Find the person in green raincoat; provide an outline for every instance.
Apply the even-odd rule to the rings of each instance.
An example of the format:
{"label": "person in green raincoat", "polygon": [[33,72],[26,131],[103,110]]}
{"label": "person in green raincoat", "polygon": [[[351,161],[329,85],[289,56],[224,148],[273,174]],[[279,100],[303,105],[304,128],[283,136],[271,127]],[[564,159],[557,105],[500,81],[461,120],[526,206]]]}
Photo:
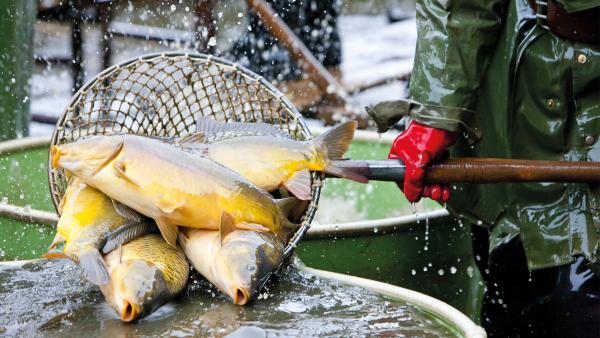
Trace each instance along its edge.
{"label": "person in green raincoat", "polygon": [[600,0],[559,0],[546,2],[521,0],[417,0],[418,39],[414,66],[410,83],[410,99],[393,102],[383,102],[368,110],[382,132],[394,125],[404,116],[409,116],[412,122],[391,147],[390,157],[404,160],[407,167],[405,182],[399,184],[410,202],[426,196],[447,204],[450,211],[472,225],[476,259],[486,281],[486,292],[482,308],[481,323],[491,337],[600,337],[600,186],[592,184],[535,183],[440,186],[422,187],[423,167],[441,157],[448,146],[455,156],[578,161],[600,161]]}

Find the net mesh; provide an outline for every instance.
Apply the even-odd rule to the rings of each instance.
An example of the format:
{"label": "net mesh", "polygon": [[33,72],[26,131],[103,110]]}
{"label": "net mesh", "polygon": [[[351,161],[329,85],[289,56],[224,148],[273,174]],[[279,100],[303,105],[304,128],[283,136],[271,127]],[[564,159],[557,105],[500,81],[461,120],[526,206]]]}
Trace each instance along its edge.
{"label": "net mesh", "polygon": [[[59,118],[50,145],[69,143],[87,135],[133,134],[164,137],[183,136],[196,131],[196,120],[198,116],[208,116],[218,121],[261,122],[272,124],[299,141],[309,139],[311,135],[301,116],[283,94],[261,77],[242,67],[222,59],[200,54],[163,53],[136,58],[108,68],[80,89]],[[285,255],[289,255],[297,243],[307,230],[316,210],[323,176],[312,172],[312,199],[301,219],[301,226],[288,244]],[[49,165],[49,183],[54,205],[57,209],[66,188],[66,178],[63,170],[55,170]]]}

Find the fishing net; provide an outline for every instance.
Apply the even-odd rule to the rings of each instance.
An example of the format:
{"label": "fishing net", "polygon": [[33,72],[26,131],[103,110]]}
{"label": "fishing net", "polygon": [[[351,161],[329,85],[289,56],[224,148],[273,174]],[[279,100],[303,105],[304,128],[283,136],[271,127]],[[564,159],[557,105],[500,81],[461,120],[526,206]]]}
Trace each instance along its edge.
{"label": "fishing net", "polygon": [[[179,53],[161,53],[148,55],[129,60],[104,70],[79,90],[59,118],[51,140],[51,146],[71,142],[88,135],[133,134],[164,137],[184,136],[196,131],[196,121],[199,116],[206,116],[223,122],[263,122],[271,124],[284,131],[297,140],[311,139],[311,134],[302,117],[286,97],[266,80],[254,73],[236,64],[220,58],[201,54]],[[317,208],[323,176],[313,171],[311,199],[301,218],[301,225],[286,245],[285,256],[289,256],[309,227]],[[54,170],[49,162],[49,183],[53,202],[57,210],[66,188],[67,180],[63,170]]]}

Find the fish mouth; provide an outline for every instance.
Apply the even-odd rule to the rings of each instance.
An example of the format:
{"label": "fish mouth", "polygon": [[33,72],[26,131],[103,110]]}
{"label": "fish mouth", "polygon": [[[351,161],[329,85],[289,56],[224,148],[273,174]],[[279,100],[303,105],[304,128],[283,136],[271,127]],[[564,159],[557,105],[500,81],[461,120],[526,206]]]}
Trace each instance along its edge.
{"label": "fish mouth", "polygon": [[131,322],[135,320],[139,317],[140,314],[140,310],[138,306],[134,303],[126,299],[125,301],[124,299],[124,305],[122,308],[121,315],[120,317],[123,322]]}
{"label": "fish mouth", "polygon": [[233,303],[237,305],[244,305],[248,302],[250,298],[248,290],[244,288],[237,287],[233,287],[232,290],[233,299]]}
{"label": "fish mouth", "polygon": [[63,149],[56,145],[54,145],[53,147],[52,145],[50,156],[51,154],[51,161],[52,167],[56,169],[61,156],[66,154],[68,150]]}

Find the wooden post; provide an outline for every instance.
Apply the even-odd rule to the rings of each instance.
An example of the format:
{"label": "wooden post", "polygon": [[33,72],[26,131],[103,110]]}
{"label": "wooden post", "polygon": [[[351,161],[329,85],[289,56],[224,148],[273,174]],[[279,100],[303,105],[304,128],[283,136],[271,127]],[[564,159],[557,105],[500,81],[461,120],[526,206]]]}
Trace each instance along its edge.
{"label": "wooden post", "polygon": [[265,26],[281,45],[287,49],[292,57],[303,70],[308,74],[311,79],[329,98],[332,102],[344,106],[343,114],[350,119],[356,120],[359,124],[359,128],[366,128],[368,124],[368,117],[362,107],[358,107],[352,100],[349,94],[345,89],[321,63],[316,58],[312,53],[279,16],[268,3],[263,0],[247,0],[248,5],[251,10],[255,11]]}
{"label": "wooden post", "polygon": [[72,54],[71,67],[73,79],[73,86],[72,91],[75,92],[83,85],[84,77],[84,72],[82,62],[83,58],[82,35],[82,9],[80,0],[75,0],[69,3],[71,4],[73,13],[71,27],[71,48]]}
{"label": "wooden post", "polygon": [[109,27],[112,20],[112,4],[109,0],[105,2],[101,2],[97,4],[99,14],[98,19],[100,24],[101,38],[101,44],[100,42],[102,61],[102,68],[105,69],[111,66],[111,61],[112,50],[111,45],[111,38],[109,30]]}
{"label": "wooden post", "polygon": [[0,140],[6,140],[28,135],[29,122],[30,80],[33,64],[33,53],[32,46],[34,24],[36,16],[37,0],[3,0],[2,5],[2,12],[0,22],[0,77]]}
{"label": "wooden post", "polygon": [[213,9],[215,4],[215,0],[194,0],[194,12],[195,16],[194,21],[194,33],[195,39],[198,45],[198,51],[204,53],[214,54],[215,50],[215,45],[209,45],[210,38],[212,37],[216,38],[216,29],[213,16]]}

